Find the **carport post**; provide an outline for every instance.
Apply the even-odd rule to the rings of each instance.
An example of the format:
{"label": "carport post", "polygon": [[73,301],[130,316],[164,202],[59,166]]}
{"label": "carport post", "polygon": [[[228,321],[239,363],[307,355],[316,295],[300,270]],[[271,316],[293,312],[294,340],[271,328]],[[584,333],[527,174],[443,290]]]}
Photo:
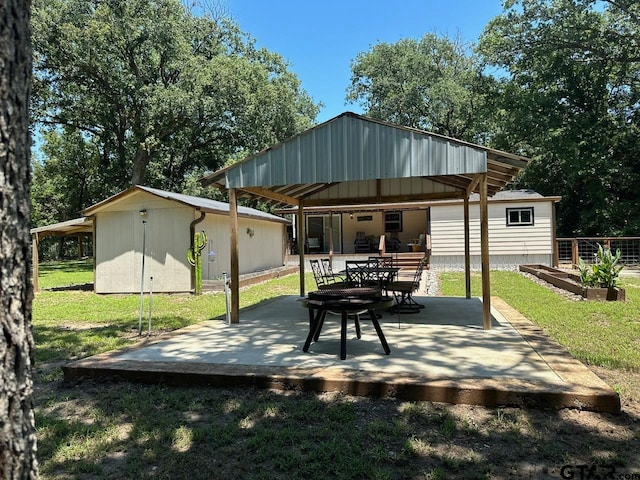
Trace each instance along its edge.
{"label": "carport post", "polygon": [[470,229],[469,198],[467,194],[464,199],[464,243],[465,265],[465,288],[466,298],[469,299],[471,298],[471,284],[470,251]]}
{"label": "carport post", "polygon": [[36,233],[32,234],[32,276],[33,280],[32,281],[34,293],[39,291],[38,277],[39,275],[39,256],[38,251],[39,235],[36,231]]}
{"label": "carport post", "polygon": [[483,315],[483,328],[487,330],[491,329],[491,306],[490,283],[489,255],[488,216],[488,175],[483,173],[480,182],[480,222],[481,244],[481,259],[482,281]]}
{"label": "carport post", "polygon": [[229,190],[229,206],[230,222],[231,226],[230,231],[230,247],[231,285],[231,318],[230,323],[239,323],[239,267],[238,234],[238,219],[237,196],[237,191],[234,187]]}
{"label": "carport post", "polygon": [[305,297],[305,257],[304,252],[305,242],[304,207],[302,199],[298,204],[297,226],[299,258],[300,291],[300,297]]}

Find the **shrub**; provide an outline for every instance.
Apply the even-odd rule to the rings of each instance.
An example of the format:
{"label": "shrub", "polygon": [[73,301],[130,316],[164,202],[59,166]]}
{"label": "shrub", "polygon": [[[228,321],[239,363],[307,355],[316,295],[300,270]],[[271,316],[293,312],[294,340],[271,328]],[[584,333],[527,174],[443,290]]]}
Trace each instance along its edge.
{"label": "shrub", "polygon": [[617,286],[620,272],[624,266],[618,265],[621,254],[619,248],[614,256],[611,251],[598,243],[598,250],[596,254],[596,260],[594,264],[590,266],[579,257],[579,268],[581,284],[588,287],[613,288]]}

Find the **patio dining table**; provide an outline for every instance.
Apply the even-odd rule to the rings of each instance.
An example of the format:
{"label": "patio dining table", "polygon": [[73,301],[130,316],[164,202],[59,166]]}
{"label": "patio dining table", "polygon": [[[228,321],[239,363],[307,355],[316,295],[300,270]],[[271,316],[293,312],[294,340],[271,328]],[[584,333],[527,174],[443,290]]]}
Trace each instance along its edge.
{"label": "patio dining table", "polygon": [[393,304],[393,297],[383,296],[379,288],[371,287],[350,288],[329,290],[321,290],[313,292],[309,292],[308,297],[303,303],[305,307],[310,309],[310,325],[309,332],[303,347],[303,352],[308,352],[312,341],[318,341],[327,313],[331,312],[340,313],[341,317],[341,328],[340,359],[344,360],[346,356],[346,340],[347,320],[349,316],[353,316],[355,321],[357,338],[361,338],[359,315],[364,312],[368,313],[385,353],[390,355],[390,349],[378,321],[375,310],[390,308]]}

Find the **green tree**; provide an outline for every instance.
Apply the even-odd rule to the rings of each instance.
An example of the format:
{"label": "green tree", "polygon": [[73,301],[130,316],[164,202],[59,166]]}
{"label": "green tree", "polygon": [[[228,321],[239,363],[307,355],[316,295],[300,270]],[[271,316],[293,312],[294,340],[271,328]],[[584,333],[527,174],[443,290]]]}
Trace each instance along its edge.
{"label": "green tree", "polygon": [[60,219],[69,219],[78,217],[84,208],[116,192],[108,188],[108,180],[100,169],[99,146],[95,144],[78,130],[67,131],[63,130],[52,130],[46,133],[41,147],[45,162],[33,161],[32,166],[32,182],[31,197],[33,206],[31,219],[35,225],[43,225],[54,223]]}
{"label": "green tree", "polygon": [[505,12],[491,21],[480,38],[479,51],[488,63],[501,71],[500,94],[496,98],[495,118],[498,126],[492,140],[494,146],[530,156],[535,160],[524,172],[520,183],[544,194],[563,196],[558,215],[558,233],[564,236],[637,234],[640,229],[640,179],[638,133],[638,107],[640,100],[640,43],[640,6],[635,2],[624,0],[597,2],[593,0],[523,0],[505,2]]}
{"label": "green tree", "polygon": [[34,121],[61,136],[75,135],[96,147],[100,173],[113,191],[131,184],[147,184],[180,192],[191,171],[220,168],[229,156],[240,151],[254,152],[309,127],[319,109],[304,91],[281,57],[264,49],[255,49],[253,40],[239,31],[229,19],[193,15],[177,0],[34,0],[33,23],[35,82]]}
{"label": "green tree", "polygon": [[492,89],[492,79],[483,74],[483,67],[459,40],[452,40],[429,33],[419,40],[405,39],[394,44],[380,43],[373,46],[369,51],[358,54],[351,66],[352,72],[351,83],[346,95],[349,101],[359,101],[368,115],[401,125],[418,128],[469,141],[483,141],[490,130],[487,126],[486,105]]}

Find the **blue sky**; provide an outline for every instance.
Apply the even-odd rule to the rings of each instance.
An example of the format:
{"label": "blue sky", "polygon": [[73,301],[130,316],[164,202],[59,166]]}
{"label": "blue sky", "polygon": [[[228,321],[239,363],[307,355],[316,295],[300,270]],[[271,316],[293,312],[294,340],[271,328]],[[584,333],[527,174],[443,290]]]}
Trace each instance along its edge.
{"label": "blue sky", "polygon": [[500,0],[334,0],[315,1],[302,0],[227,0],[222,3],[243,31],[255,38],[258,46],[280,54],[289,64],[289,69],[297,75],[303,87],[315,101],[325,103],[316,120],[321,122],[347,111],[363,112],[358,104],[345,104],[346,90],[350,82],[350,63],[359,53],[365,52],[378,42],[394,43],[404,38],[421,38],[427,31],[452,37],[459,36],[464,42],[476,42],[487,22],[503,10]]}

